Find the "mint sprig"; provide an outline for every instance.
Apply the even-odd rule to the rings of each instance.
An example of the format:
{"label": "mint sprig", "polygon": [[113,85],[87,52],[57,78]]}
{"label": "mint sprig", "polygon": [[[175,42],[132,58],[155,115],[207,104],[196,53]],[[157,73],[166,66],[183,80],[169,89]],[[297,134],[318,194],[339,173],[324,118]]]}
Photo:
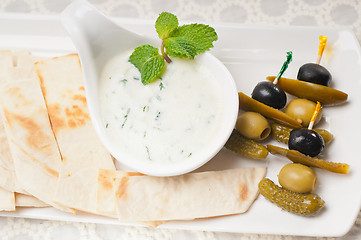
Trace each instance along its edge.
{"label": "mint sprig", "polygon": [[217,34],[213,28],[207,25],[201,24],[191,24],[179,26],[178,20],[176,16],[167,12],[162,12],[156,20],[155,27],[159,37],[162,41],[161,48],[161,55],[158,49],[149,45],[144,45],[136,48],[130,57],[129,62],[133,64],[141,73],[142,83],[145,85],[154,81],[161,76],[165,69],[165,61],[171,63],[169,56],[173,57],[193,59],[197,55],[206,51],[213,47],[213,41],[216,41],[218,38]]}

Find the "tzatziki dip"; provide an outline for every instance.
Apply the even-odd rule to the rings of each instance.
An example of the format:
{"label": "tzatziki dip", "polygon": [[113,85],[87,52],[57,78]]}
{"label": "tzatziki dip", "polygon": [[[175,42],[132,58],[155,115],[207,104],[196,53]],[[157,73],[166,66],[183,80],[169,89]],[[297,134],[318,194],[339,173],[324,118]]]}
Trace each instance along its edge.
{"label": "tzatziki dip", "polygon": [[140,72],[128,60],[131,52],[125,52],[111,59],[105,66],[100,76],[99,86],[100,110],[106,133],[118,146],[128,156],[136,161],[148,161],[160,164],[170,164],[181,161],[190,160],[195,156],[212,140],[220,126],[223,113],[223,93],[220,89],[219,83],[207,68],[198,63],[197,60],[172,59],[172,63],[167,64],[165,72],[161,78],[145,86],[141,82]]}

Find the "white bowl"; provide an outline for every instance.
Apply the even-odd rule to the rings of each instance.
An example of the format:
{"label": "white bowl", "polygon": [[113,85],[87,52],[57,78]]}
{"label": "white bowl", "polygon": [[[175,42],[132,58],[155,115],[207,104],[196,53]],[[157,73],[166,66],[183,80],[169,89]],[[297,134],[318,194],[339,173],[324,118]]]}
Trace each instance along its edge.
{"label": "white bowl", "polygon": [[160,164],[147,161],[137,161],[131,157],[128,153],[123,150],[107,135],[105,125],[102,120],[99,103],[99,76],[105,64],[116,55],[126,50],[133,49],[138,46],[146,43],[158,46],[160,44],[154,39],[149,39],[121,28],[107,18],[84,0],[80,0],[72,3],[65,9],[61,16],[62,22],[69,33],[79,53],[84,75],[87,101],[90,114],[94,127],[101,141],[113,156],[117,160],[131,169],[148,175],[161,176],[170,176],[183,174],[194,170],[203,165],[219,152],[229,137],[234,127],[238,113],[238,92],[233,78],[226,67],[217,59],[209,53],[204,53],[197,57],[199,62],[208,68],[216,79],[221,82],[220,86],[223,93],[224,99],[222,122],[214,137],[210,140],[205,140],[209,143],[194,156],[192,156],[192,161],[183,161],[172,164]]}

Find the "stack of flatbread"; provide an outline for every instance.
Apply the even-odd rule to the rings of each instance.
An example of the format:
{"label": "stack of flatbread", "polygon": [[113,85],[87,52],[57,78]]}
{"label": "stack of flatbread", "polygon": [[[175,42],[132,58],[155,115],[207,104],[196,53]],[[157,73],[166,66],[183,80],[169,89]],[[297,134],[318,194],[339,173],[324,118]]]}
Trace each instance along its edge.
{"label": "stack of flatbread", "polygon": [[79,57],[75,54],[48,59],[35,57],[26,51],[0,51],[0,147],[0,211],[15,211],[17,207],[53,207],[72,214],[82,211],[117,218],[121,221],[134,222],[144,222],[151,226],[170,220],[185,220],[243,213],[248,210],[258,195],[258,182],[265,176],[266,168],[249,168],[193,173],[172,177],[154,177],[136,173],[122,171],[116,169],[112,158],[99,140],[92,126],[88,111]]}

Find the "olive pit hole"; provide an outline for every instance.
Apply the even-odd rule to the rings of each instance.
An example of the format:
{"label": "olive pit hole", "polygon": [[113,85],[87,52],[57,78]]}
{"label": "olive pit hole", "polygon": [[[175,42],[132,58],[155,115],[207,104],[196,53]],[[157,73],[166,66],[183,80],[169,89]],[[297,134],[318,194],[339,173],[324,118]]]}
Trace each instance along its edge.
{"label": "olive pit hole", "polygon": [[269,135],[271,131],[271,129],[269,128],[265,128],[262,132],[260,136],[260,139],[264,139],[269,136]]}

